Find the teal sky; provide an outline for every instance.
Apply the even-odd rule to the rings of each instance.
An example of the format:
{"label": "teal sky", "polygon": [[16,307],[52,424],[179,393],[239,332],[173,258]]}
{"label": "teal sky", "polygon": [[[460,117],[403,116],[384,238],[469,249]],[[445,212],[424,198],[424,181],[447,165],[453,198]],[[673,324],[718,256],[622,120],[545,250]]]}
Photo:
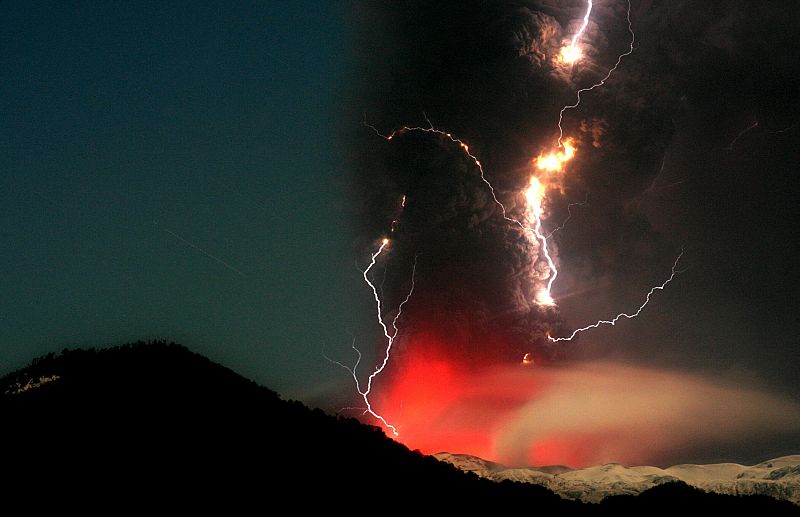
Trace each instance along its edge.
{"label": "teal sky", "polygon": [[345,220],[344,181],[334,133],[347,55],[345,8],[332,2],[270,2],[170,3],[150,2],[5,3],[0,24],[0,281],[0,374],[22,366],[36,356],[67,347],[112,345],[140,339],[173,339],[285,394],[307,399],[347,382],[346,372],[333,368],[321,356],[323,345],[343,351],[364,321],[363,299]]}

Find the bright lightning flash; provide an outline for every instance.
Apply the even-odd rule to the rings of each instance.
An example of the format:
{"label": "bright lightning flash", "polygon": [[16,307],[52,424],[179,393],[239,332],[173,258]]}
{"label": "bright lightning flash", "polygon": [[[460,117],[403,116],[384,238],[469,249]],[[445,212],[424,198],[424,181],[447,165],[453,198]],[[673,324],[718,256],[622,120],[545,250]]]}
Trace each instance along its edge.
{"label": "bright lightning flash", "polygon": [[561,172],[567,162],[575,156],[576,148],[572,139],[567,138],[562,143],[563,151],[559,150],[548,154],[540,154],[536,159],[536,167],[540,170],[548,172]]}
{"label": "bright lightning flash", "polygon": [[[619,55],[615,64],[600,81],[590,86],[578,89],[575,102],[564,106],[559,112],[558,125],[559,133],[556,150],[547,154],[540,154],[535,161],[536,167],[542,174],[541,179],[534,175],[526,193],[529,217],[534,223],[534,233],[542,244],[541,249],[548,263],[550,274],[546,289],[539,290],[536,295],[537,302],[542,305],[555,305],[551,294],[551,288],[558,274],[557,270],[549,252],[547,238],[541,231],[544,212],[545,188],[541,180],[546,181],[548,186],[558,186],[559,178],[552,173],[562,173],[566,163],[574,157],[576,152],[574,141],[570,138],[565,138],[562,125],[564,113],[579,106],[582,99],[582,94],[603,86],[620,65],[623,58],[634,52],[635,36],[630,17],[631,5],[629,0],[626,17],[629,31],[631,37],[628,50]],[[548,333],[548,340],[552,342],[570,341],[583,332],[604,325],[615,325],[621,318],[632,319],[638,316],[648,304],[655,291],[664,289],[674,278],[677,273],[676,268],[683,254],[682,250],[673,264],[670,276],[662,284],[651,288],[644,301],[634,313],[621,313],[609,320],[599,320],[595,323],[575,330],[568,336],[554,338]],[[572,65],[581,58],[582,54],[577,44],[587,25],[593,5],[592,0],[588,0],[588,7],[579,31],[574,35],[569,45],[561,49],[560,61]],[[527,354],[522,363],[526,365]],[[752,126],[744,131],[751,130]]]}
{"label": "bright lightning flash", "polygon": [[593,6],[593,0],[588,0],[587,10],[584,16],[582,24],[571,40],[569,45],[562,47],[559,56],[559,61],[568,65],[572,65],[581,59],[583,54],[577,45],[580,38],[587,27],[589,19]]}
{"label": "bright lightning flash", "polygon": [[531,176],[529,187],[525,193],[527,204],[527,216],[532,225],[532,233],[540,244],[540,253],[547,264],[546,279],[546,286],[537,289],[534,302],[543,306],[555,306],[555,301],[551,295],[553,285],[558,275],[558,271],[554,260],[551,255],[548,237],[543,230],[544,206],[547,186],[552,186],[561,189],[561,179],[559,173],[563,172],[566,164],[576,155],[576,147],[573,140],[568,138],[562,144],[563,150],[540,155],[533,161],[540,174]]}
{"label": "bright lightning flash", "polygon": [[562,48],[559,55],[559,61],[566,64],[570,65],[574,64],[582,58],[582,51],[579,49],[570,45]]}
{"label": "bright lightning flash", "polygon": [[532,176],[530,182],[529,186],[525,193],[527,204],[528,218],[534,222],[533,232],[535,236],[541,243],[541,253],[547,263],[548,268],[547,277],[548,281],[546,287],[537,290],[535,300],[537,304],[548,306],[554,306],[556,301],[552,298],[551,291],[552,285],[558,274],[557,269],[549,251],[547,238],[542,231],[543,203],[545,197],[546,191],[544,186],[536,176]]}

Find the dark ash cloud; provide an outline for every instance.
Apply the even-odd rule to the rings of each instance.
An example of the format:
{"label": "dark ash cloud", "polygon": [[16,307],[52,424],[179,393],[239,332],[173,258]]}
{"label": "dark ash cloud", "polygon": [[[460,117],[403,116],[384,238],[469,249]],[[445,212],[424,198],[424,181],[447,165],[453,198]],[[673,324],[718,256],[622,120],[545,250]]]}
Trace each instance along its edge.
{"label": "dark ash cloud", "polygon": [[[625,2],[597,2],[583,40],[587,61],[569,72],[555,66],[550,58],[580,22],[586,3],[541,1],[358,3],[353,10],[354,45],[362,52],[355,57],[345,143],[350,159],[353,218],[358,231],[357,256],[367,257],[395,219],[400,196],[409,196],[392,248],[384,291],[391,307],[406,293],[410,263],[420,253],[417,291],[402,330],[410,343],[414,333],[432,333],[465,363],[517,361],[523,352],[533,351],[539,360],[558,360],[573,354],[610,353],[692,368],[714,356],[744,363],[758,370],[787,364],[752,351],[764,343],[744,339],[732,348],[705,339],[726,328],[721,311],[747,286],[766,281],[782,289],[777,278],[759,270],[759,244],[745,243],[733,219],[747,230],[777,224],[764,214],[765,206],[796,207],[796,180],[783,180],[781,193],[766,193],[752,160],[736,160],[720,150],[756,118],[761,124],[744,138],[767,139],[780,150],[768,159],[777,170],[786,170],[797,155],[797,132],[774,133],[800,120],[798,104],[797,15],[789,2],[754,6],[749,3],[632,2],[631,17],[637,38],[636,48],[606,85],[585,96],[580,108],[566,113],[564,130],[578,140],[578,154],[565,176],[563,192],[550,192],[546,224],[551,230],[567,218],[569,204],[589,198],[587,207],[574,208],[569,224],[552,239],[562,271],[554,292],[563,312],[541,310],[530,303],[530,244],[517,228],[502,219],[476,169],[452,142],[412,133],[387,143],[361,124],[364,113],[372,125],[386,132],[403,125],[426,125],[425,117],[468,143],[510,212],[517,214],[523,200],[518,195],[530,177],[530,159],[553,144],[559,108],[574,101],[576,89],[599,80],[628,45]],[[688,270],[659,301],[647,324],[635,322],[552,348],[543,336],[550,327],[557,333],[636,306],[650,286],[660,284],[682,246]],[[792,312],[779,308],[785,334],[771,350],[776,359],[790,349]],[[775,316],[754,311],[731,327],[730,334],[747,335],[742,329]],[[730,205],[730,192],[741,194],[753,188],[759,201]],[[787,226],[779,222],[775,241],[790,234]],[[762,210],[743,221],[747,204]],[[700,312],[711,319],[684,326]],[[779,268],[790,267],[775,256],[766,259]],[[687,329],[681,339],[674,339],[675,329]],[[787,284],[798,286],[796,273]],[[737,263],[747,274],[736,274]]]}

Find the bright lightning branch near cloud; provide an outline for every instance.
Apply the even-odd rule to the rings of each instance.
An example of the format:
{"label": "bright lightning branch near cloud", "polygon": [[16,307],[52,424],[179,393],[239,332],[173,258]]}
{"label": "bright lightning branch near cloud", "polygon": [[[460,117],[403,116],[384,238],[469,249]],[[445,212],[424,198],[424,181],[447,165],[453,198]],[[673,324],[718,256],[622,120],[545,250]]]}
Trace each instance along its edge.
{"label": "bright lightning branch near cloud", "polygon": [[577,43],[588,25],[589,18],[593,7],[593,0],[588,0],[587,6],[587,10],[584,16],[581,27],[579,29],[572,38],[572,39],[569,45],[562,48],[559,57],[562,62],[572,65],[582,58],[582,52],[577,45]]}
{"label": "bright lightning branch near cloud", "polygon": [[609,320],[599,320],[595,323],[574,330],[569,336],[554,338],[548,334],[547,336],[549,341],[553,342],[570,341],[575,338],[578,334],[588,330],[597,328],[603,325],[609,325],[614,326],[621,318],[632,319],[638,316],[649,303],[652,295],[658,290],[664,290],[667,285],[672,281],[678,272],[676,268],[684,252],[682,249],[672,266],[670,275],[662,284],[652,287],[648,293],[644,301],[635,312],[630,314],[626,313],[621,313]]}
{"label": "bright lightning branch near cloud", "polygon": [[391,322],[391,332],[384,319],[382,301],[374,284],[370,279],[369,273],[376,264],[378,257],[386,251],[391,242],[388,238],[384,238],[376,252],[371,255],[371,260],[368,266],[363,270],[362,275],[365,282],[371,289],[375,301],[377,321],[382,330],[387,342],[384,356],[380,365],[369,375],[365,388],[360,382],[357,371],[362,357],[361,351],[354,345],[350,345],[356,352],[358,357],[355,365],[351,368],[337,361],[329,359],[350,372],[355,382],[357,391],[361,396],[366,406],[364,412],[371,415],[383,423],[395,436],[399,435],[396,427],[388,422],[385,418],[375,411],[369,399],[374,380],[386,367],[389,361],[394,342],[399,332],[397,325],[402,313],[403,308],[410,299],[414,291],[417,262],[415,258],[411,276],[411,285],[405,298],[399,305],[396,313]]}

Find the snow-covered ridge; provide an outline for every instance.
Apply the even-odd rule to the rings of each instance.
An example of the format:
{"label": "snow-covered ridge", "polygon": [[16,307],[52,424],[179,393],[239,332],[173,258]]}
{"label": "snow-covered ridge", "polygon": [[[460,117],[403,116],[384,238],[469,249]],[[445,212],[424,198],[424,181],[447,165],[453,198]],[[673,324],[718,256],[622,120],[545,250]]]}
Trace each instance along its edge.
{"label": "snow-covered ridge", "polygon": [[679,480],[703,490],[722,494],[743,495],[759,494],[790,501],[800,506],[800,455],[785,456],[750,466],[728,463],[701,465],[685,464],[664,468],[644,466],[628,467],[618,464],[610,464],[582,469],[576,469],[560,466],[517,468],[511,468],[475,457],[461,454],[439,453],[434,455],[438,459],[452,464],[461,469],[495,481],[510,480],[541,485],[567,498],[596,503],[609,496],[627,494],[635,495],[654,486],[667,482]]}

